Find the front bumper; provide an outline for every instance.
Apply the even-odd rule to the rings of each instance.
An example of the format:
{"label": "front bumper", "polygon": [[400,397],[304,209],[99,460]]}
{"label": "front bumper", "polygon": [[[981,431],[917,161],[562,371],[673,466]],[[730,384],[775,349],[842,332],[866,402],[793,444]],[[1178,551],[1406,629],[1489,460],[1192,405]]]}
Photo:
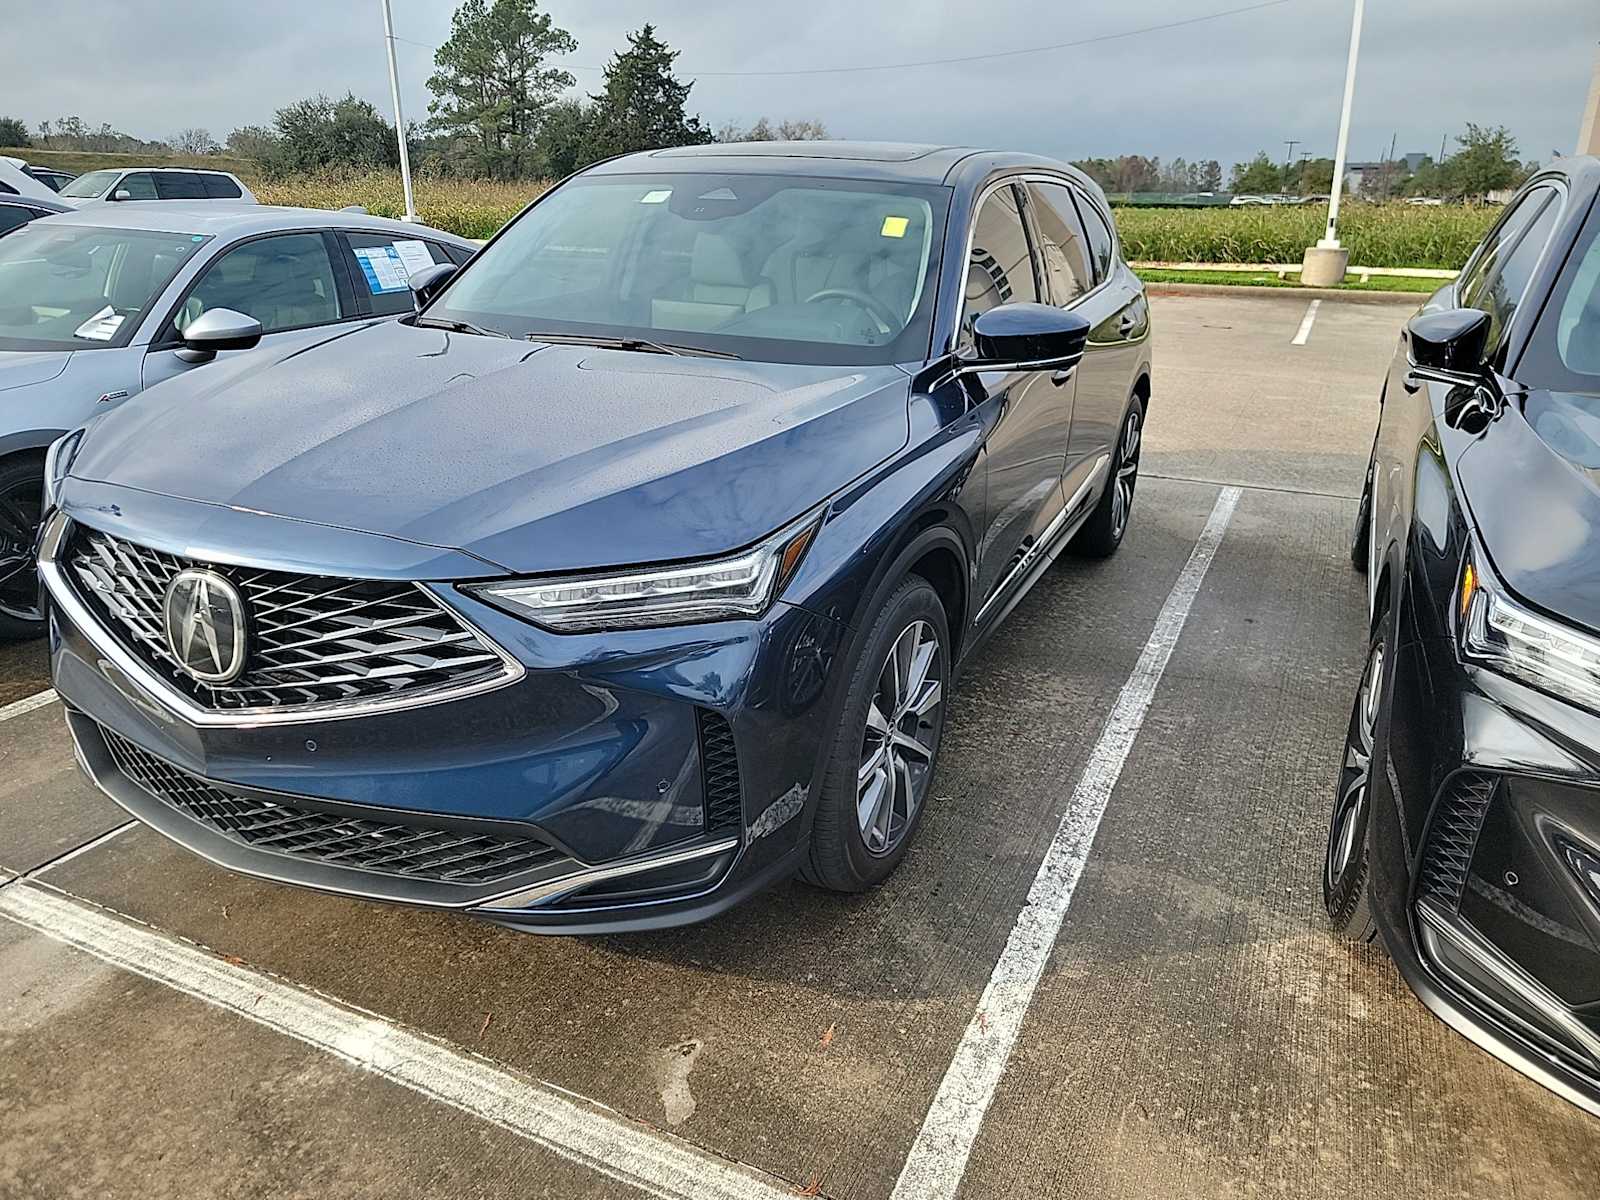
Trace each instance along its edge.
{"label": "front bumper", "polygon": [[1407,646],[1397,667],[1385,777],[1392,803],[1379,803],[1375,844],[1376,917],[1387,948],[1405,978],[1430,1009],[1482,1047],[1589,1111],[1600,1116],[1600,878],[1580,869],[1589,854],[1600,864],[1600,717],[1531,688],[1460,661],[1452,642],[1440,640]]}
{"label": "front bumper", "polygon": [[[462,911],[530,929],[555,932],[651,928],[705,919],[795,869],[804,846],[840,627],[832,621],[779,602],[762,619],[601,635],[554,635],[483,604],[447,584],[423,585],[492,641],[518,666],[513,679],[486,691],[356,714],[315,713],[302,720],[193,722],[116,653],[118,639],[81,605],[52,604],[51,667],[85,771],[119,804],[163,835],[224,867],[259,877],[364,898]],[[325,573],[353,577],[389,570],[379,538],[366,559],[365,536],[340,535],[341,560]],[[149,529],[119,529],[118,514],[95,511],[93,525],[153,542]],[[45,571],[53,595],[72,600],[71,579]],[[193,538],[155,548],[192,557]],[[231,545],[213,529],[207,545]]]}

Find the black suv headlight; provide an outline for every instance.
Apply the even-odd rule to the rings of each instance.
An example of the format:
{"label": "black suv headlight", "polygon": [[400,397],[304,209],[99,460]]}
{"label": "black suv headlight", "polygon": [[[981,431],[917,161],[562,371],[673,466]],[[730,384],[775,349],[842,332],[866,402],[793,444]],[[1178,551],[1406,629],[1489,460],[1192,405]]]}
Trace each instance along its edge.
{"label": "black suv headlight", "polygon": [[1600,639],[1535,612],[1507,597],[1488,581],[1470,554],[1458,585],[1457,606],[1463,653],[1469,660],[1600,713]]}

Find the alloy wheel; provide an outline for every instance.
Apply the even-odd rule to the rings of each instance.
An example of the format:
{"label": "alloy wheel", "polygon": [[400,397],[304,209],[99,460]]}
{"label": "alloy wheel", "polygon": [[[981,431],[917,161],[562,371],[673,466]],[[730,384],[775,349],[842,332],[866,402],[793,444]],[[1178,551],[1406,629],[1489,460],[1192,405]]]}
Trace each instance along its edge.
{"label": "alloy wheel", "polygon": [[1119,445],[1112,498],[1111,531],[1113,539],[1120,539],[1129,519],[1137,477],[1141,439],[1141,412],[1136,405],[1127,417]]}
{"label": "alloy wheel", "polygon": [[38,622],[44,620],[39,605],[37,568],[35,550],[42,505],[42,487],[38,479],[20,479],[0,492],[0,615],[24,622]]}
{"label": "alloy wheel", "polygon": [[917,619],[904,629],[893,643],[879,673],[877,686],[867,709],[858,774],[857,815],[862,842],[869,853],[882,857],[898,848],[922,802],[931,775],[942,723],[942,651],[936,630],[929,622]]}
{"label": "alloy wheel", "polygon": [[1385,655],[1385,648],[1381,640],[1373,647],[1358,695],[1348,734],[1333,818],[1331,822],[1325,868],[1327,889],[1331,892],[1338,889],[1359,859],[1366,824],[1376,726],[1380,707]]}

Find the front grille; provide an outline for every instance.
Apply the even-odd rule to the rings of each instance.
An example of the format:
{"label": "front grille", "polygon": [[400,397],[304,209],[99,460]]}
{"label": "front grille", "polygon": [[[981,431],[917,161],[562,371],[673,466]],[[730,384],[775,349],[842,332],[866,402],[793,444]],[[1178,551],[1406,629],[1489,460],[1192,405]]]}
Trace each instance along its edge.
{"label": "front grille", "polygon": [[1495,775],[1478,772],[1459,772],[1447,781],[1438,799],[1424,848],[1419,881],[1419,894],[1436,900],[1452,913],[1458,909],[1476,843],[1495,790],[1497,779]]}
{"label": "front grille", "polygon": [[[224,566],[181,558],[80,526],[73,530],[63,556],[81,597],[110,632],[155,671],[205,708],[228,711],[336,705],[453,690],[490,682],[506,673],[505,663],[490,645],[419,585],[406,582],[362,580]],[[166,640],[163,603],[172,578],[189,567],[207,567],[225,574],[239,589],[249,611],[250,645],[244,673],[228,684],[213,685],[197,681],[181,669]]]}
{"label": "front grille", "polygon": [[706,829],[708,834],[740,832],[743,826],[743,813],[741,783],[735,743],[728,721],[720,713],[704,708],[696,710],[704,791]]}
{"label": "front grille", "polygon": [[108,729],[100,727],[107,749],[120,772],[148,793],[234,841],[250,847],[332,865],[416,879],[456,884],[486,884],[548,865],[565,857],[555,848],[537,839],[510,839],[421,824],[344,816],[234,793],[168,763]]}

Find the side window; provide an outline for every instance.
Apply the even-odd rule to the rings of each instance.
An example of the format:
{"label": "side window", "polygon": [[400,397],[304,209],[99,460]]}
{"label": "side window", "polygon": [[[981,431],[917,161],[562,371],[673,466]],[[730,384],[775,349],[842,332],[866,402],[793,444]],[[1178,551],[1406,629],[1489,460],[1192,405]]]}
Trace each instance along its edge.
{"label": "side window", "polygon": [[414,304],[408,282],[412,274],[429,266],[451,261],[443,248],[423,240],[401,236],[352,232],[342,235],[352,254],[347,263],[358,299],[372,314],[393,315],[410,312]]}
{"label": "side window", "polygon": [[983,203],[974,223],[961,324],[961,341],[970,341],[972,322],[985,311],[1011,302],[1035,302],[1040,299],[1027,238],[1012,186],[1004,186],[993,192]]}
{"label": "side window", "polygon": [[182,200],[205,199],[205,192],[200,177],[194,173],[179,171],[163,171],[154,175],[158,198],[165,200]]}
{"label": "side window", "polygon": [[205,196],[211,199],[236,199],[242,197],[242,192],[236,183],[226,175],[218,174],[202,174],[198,176],[203,187]]}
{"label": "side window", "polygon": [[265,333],[335,322],[342,318],[331,260],[321,233],[277,235],[243,243],[215,260],[196,283],[173,321],[179,331],[205,311],[224,307],[259,319]]}
{"label": "side window", "polygon": [[1094,277],[1090,249],[1069,189],[1065,185],[1032,183],[1027,186],[1039,242],[1040,255],[1051,297],[1055,304],[1065,306],[1094,287]]}
{"label": "side window", "polygon": [[1465,307],[1483,307],[1477,302],[1504,253],[1516,240],[1553,194],[1550,189],[1541,188],[1528,193],[1510,209],[1480,245],[1460,277],[1457,287],[1458,302]]}
{"label": "side window", "polygon": [[31,210],[18,205],[9,205],[0,205],[0,235],[19,227],[32,219],[36,214]]}
{"label": "side window", "polygon": [[128,199],[137,200],[151,200],[159,198],[151,174],[147,172],[133,172],[124,176],[114,185],[113,196],[126,190]]}
{"label": "side window", "polygon": [[1096,282],[1102,282],[1110,276],[1114,265],[1115,243],[1111,230],[1097,207],[1082,197],[1076,197],[1077,203],[1089,241],[1095,268]]}
{"label": "side window", "polygon": [[475,251],[453,246],[444,246],[443,250],[448,258],[457,265],[464,265],[472,256]]}

